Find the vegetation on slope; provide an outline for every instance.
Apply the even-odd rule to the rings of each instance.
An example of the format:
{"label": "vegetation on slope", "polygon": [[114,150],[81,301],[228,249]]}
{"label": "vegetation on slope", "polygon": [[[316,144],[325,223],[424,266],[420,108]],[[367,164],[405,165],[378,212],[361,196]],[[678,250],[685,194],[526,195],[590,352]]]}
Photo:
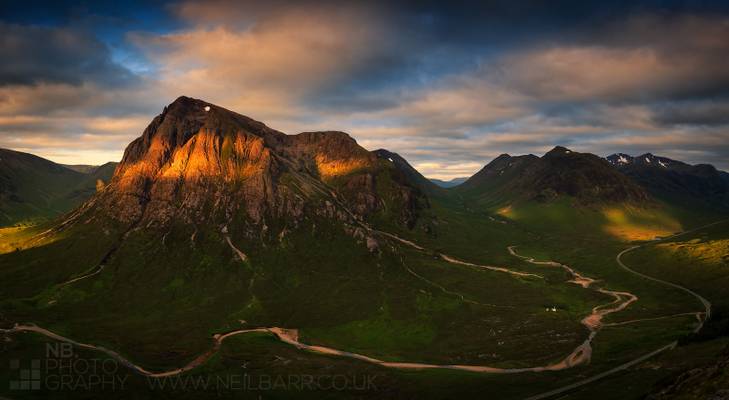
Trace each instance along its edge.
{"label": "vegetation on slope", "polygon": [[99,186],[99,181],[108,183],[115,168],[115,163],[108,163],[95,169],[88,174],[82,173],[33,155],[0,148],[0,227],[19,223],[32,224],[47,220],[69,211],[77,206],[94,194]]}

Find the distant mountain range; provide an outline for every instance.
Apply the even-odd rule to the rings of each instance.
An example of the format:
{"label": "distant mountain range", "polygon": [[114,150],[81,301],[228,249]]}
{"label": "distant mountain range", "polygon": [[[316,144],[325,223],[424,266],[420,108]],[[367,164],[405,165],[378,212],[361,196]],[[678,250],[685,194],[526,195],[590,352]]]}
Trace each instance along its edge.
{"label": "distant mountain range", "polygon": [[462,192],[488,199],[491,203],[522,201],[551,201],[563,196],[568,196],[582,204],[615,203],[641,204],[649,201],[649,196],[646,191],[603,159],[592,154],[575,152],[558,146],[541,157],[530,155],[513,157],[505,154],[498,157],[456,189]]}
{"label": "distant mountain range", "polygon": [[659,200],[685,207],[729,208],[729,174],[706,164],[693,165],[648,153],[636,157],[621,153],[614,154],[603,159],[592,154],[575,152],[563,147],[558,146],[540,158],[533,155],[513,156],[503,154],[493,160],[477,173],[466,179],[459,178],[449,182],[430,179],[437,185],[486,199],[493,204],[524,200],[551,201],[563,195],[573,198],[584,204],[619,202],[635,204]]}
{"label": "distant mountain range", "polygon": [[443,180],[432,178],[430,180],[437,185],[444,188],[449,188],[457,186],[463,183],[467,180],[468,180],[468,177],[458,177],[450,180],[445,181]]}
{"label": "distant mountain range", "polygon": [[[74,171],[86,174],[90,174],[94,172],[99,169],[100,166],[96,165],[91,165],[81,164],[75,165],[59,164]],[[112,163],[116,165],[118,163]]]}
{"label": "distant mountain range", "polygon": [[[729,200],[725,197],[729,191],[726,186],[729,181],[729,173],[719,170],[708,164],[690,165],[680,161],[647,153],[639,156],[633,156],[623,153],[617,153],[604,158],[611,164],[646,190],[649,194],[659,198],[683,197],[687,199],[701,200],[708,206],[719,206],[729,204]],[[469,178],[457,178],[447,181],[436,179],[429,179],[442,188],[453,188],[469,182],[460,189],[479,188],[483,191],[492,191],[496,194],[520,184],[512,181],[516,179],[527,179],[522,173],[527,164],[536,164],[539,158],[533,155],[513,156],[502,154],[473,176]],[[564,186],[564,182],[557,187],[546,184],[544,195],[548,196],[551,190],[558,194]],[[531,183],[521,183],[528,185],[532,191]],[[579,154],[563,149],[570,152],[565,154]],[[573,178],[564,176],[568,181]],[[573,182],[575,188],[580,186]],[[540,197],[532,193],[532,197]]]}

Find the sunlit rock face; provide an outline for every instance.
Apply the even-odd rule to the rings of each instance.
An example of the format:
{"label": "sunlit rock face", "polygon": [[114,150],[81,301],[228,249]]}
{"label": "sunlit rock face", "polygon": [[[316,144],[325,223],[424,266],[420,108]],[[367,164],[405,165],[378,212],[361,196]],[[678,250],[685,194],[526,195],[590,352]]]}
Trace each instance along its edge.
{"label": "sunlit rock face", "polygon": [[285,155],[306,165],[325,181],[371,167],[375,164],[377,159],[375,155],[358,145],[355,140],[344,132],[328,131],[326,132],[306,132],[295,135],[287,136],[279,149]]}
{"label": "sunlit rock face", "polygon": [[104,197],[113,216],[123,221],[143,219],[164,224],[178,214],[182,219],[193,220],[217,214],[222,217],[230,217],[232,212],[242,208],[252,221],[260,221],[264,206],[272,207],[276,202],[275,198],[284,194],[275,191],[272,182],[279,172],[278,164],[265,142],[285,134],[273,130],[258,122],[199,100],[182,97],[174,102],[152,121],[143,134],[129,145],[111,183]]}
{"label": "sunlit rock face", "polygon": [[[94,199],[103,211],[122,222],[142,223],[149,226],[168,224],[172,221],[193,222],[242,219],[254,224],[265,224],[267,218],[283,218],[295,222],[308,213],[351,222],[357,219],[364,219],[384,207],[385,201],[377,191],[377,176],[385,166],[375,155],[358,145],[354,139],[342,132],[307,132],[296,135],[286,135],[252,119],[200,100],[180,97],[151,122],[142,135],[129,145],[110,185]],[[394,200],[401,203],[409,221],[415,217],[411,207],[417,194],[404,182],[395,181],[395,189],[389,191]]]}

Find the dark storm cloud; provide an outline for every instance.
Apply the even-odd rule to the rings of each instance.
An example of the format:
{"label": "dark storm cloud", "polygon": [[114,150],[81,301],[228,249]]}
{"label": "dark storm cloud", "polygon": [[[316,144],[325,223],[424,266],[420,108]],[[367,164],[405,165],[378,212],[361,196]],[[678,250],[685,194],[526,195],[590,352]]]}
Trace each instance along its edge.
{"label": "dark storm cloud", "polygon": [[[729,25],[727,17],[729,3],[709,2],[688,5],[684,2],[608,2],[598,3],[565,1],[557,2],[521,2],[488,1],[448,3],[440,2],[378,3],[373,14],[386,21],[387,39],[376,43],[377,51],[357,64],[349,73],[320,86],[305,97],[307,107],[313,111],[360,112],[392,109],[420,94],[419,88],[435,87],[443,76],[468,75],[524,96],[524,103],[541,113],[567,112],[576,113],[586,104],[650,104],[672,100],[701,99],[729,94],[729,71],[725,61],[729,56]],[[258,6],[255,15],[269,15],[282,8],[275,2]],[[187,3],[191,14],[200,15],[200,3]],[[323,2],[328,7],[342,7],[343,3]],[[231,22],[241,20],[228,13]]]}
{"label": "dark storm cloud", "polygon": [[0,23],[0,52],[3,56],[3,61],[0,65],[0,85],[33,85],[41,83],[60,83],[78,86],[85,82],[92,82],[105,86],[117,87],[133,84],[135,79],[132,73],[112,61],[109,49],[91,34],[67,28],[53,28]]}
{"label": "dark storm cloud", "polygon": [[161,0],[76,0],[72,1],[46,0],[26,0],[22,1],[4,1],[0,10],[0,20],[25,25],[48,26],[83,26],[89,28],[95,28],[105,32],[111,29],[119,28],[136,29],[148,31],[164,31],[181,27],[178,21],[170,16],[167,9],[171,1]]}
{"label": "dark storm cloud", "polygon": [[729,125],[729,98],[717,99],[675,102],[671,102],[659,104],[654,107],[654,119],[656,123],[663,126],[678,125],[701,125],[712,126]]}

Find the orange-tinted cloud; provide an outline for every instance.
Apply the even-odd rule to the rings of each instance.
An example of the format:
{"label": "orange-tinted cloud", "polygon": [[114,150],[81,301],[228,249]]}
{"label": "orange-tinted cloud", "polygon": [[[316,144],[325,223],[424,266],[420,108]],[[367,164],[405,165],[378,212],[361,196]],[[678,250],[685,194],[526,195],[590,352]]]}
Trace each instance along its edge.
{"label": "orange-tinted cloud", "polygon": [[384,40],[384,28],[370,15],[356,9],[340,12],[336,9],[306,9],[293,7],[269,14],[249,25],[235,26],[221,23],[229,20],[230,14],[222,11],[219,3],[184,3],[178,11],[185,17],[196,16],[195,21],[218,21],[217,25],[198,24],[189,29],[164,35],[136,34],[131,38],[160,68],[160,88],[173,97],[182,94],[208,99],[258,117],[279,120],[293,119],[303,113],[301,99],[322,87],[335,85],[373,57],[378,51],[374,44]]}

